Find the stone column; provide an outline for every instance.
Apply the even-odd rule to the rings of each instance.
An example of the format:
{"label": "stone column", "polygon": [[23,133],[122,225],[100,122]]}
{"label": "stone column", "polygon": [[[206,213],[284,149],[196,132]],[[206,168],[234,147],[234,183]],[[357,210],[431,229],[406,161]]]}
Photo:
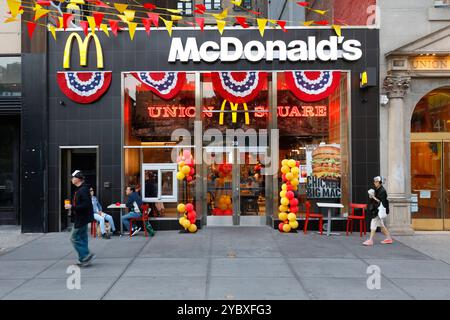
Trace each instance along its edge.
{"label": "stone column", "polygon": [[406,171],[408,161],[406,149],[410,147],[408,141],[406,141],[405,133],[409,128],[405,128],[405,124],[409,124],[410,121],[405,120],[405,112],[404,97],[410,85],[411,78],[406,75],[389,75],[385,78],[384,85],[389,101],[388,124],[388,155],[380,155],[383,156],[388,156],[388,174],[386,186],[390,203],[390,213],[387,219],[388,227],[393,235],[409,235],[415,233],[411,227],[411,222],[409,190],[406,190],[406,178],[411,173]]}

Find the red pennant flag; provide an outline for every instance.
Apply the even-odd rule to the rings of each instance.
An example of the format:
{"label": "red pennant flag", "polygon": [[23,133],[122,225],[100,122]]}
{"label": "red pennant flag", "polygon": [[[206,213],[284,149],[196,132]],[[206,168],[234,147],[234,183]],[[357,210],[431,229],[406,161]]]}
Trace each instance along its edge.
{"label": "red pennant flag", "polygon": [[39,0],[35,3],[41,6],[49,6],[51,5],[50,1]]}
{"label": "red pennant flag", "polygon": [[198,10],[194,10],[194,13],[201,15],[202,15],[206,12],[196,9]]}
{"label": "red pennant flag", "polygon": [[286,23],[286,21],[280,20],[278,20],[277,23],[285,33],[286,32],[288,31],[285,29]]}
{"label": "red pennant flag", "polygon": [[190,22],[188,21],[184,21],[184,23],[193,27],[195,27],[195,23]]}
{"label": "red pennant flag", "polygon": [[244,28],[249,28],[249,26],[246,21],[246,18],[244,17],[235,17],[236,21]]}
{"label": "red pennant flag", "polygon": [[99,30],[104,16],[104,15],[105,14],[96,12],[94,13],[93,14],[93,15],[97,29]]}
{"label": "red pennant flag", "polygon": [[148,36],[150,33],[151,24],[152,22],[150,18],[142,18],[142,22],[145,28],[145,29],[146,32]]}
{"label": "red pennant flag", "polygon": [[118,22],[118,21],[113,20],[109,20],[109,24],[111,28],[112,33],[117,37],[117,33],[119,29]]}
{"label": "red pennant flag", "polygon": [[204,32],[204,25],[205,19],[203,18],[195,18],[196,23],[198,24],[202,32],[203,30]]}
{"label": "red pennant flag", "polygon": [[87,2],[91,3],[96,6],[98,7],[111,8],[108,5],[101,1],[97,0],[87,0]]}
{"label": "red pennant flag", "polygon": [[150,3],[146,3],[142,6],[145,6],[143,7],[149,10],[153,10],[157,8],[156,5]]}
{"label": "red pennant flag", "polygon": [[249,13],[253,14],[258,16],[262,14],[263,13],[251,10],[248,10]]}
{"label": "red pennant flag", "polygon": [[148,16],[151,20],[155,27],[158,27],[159,23],[159,14],[153,13],[147,13]]}
{"label": "red pennant flag", "polygon": [[305,7],[309,6],[309,2],[297,2],[298,5]]}
{"label": "red pennant flag", "polygon": [[29,22],[28,20],[27,24],[28,30],[28,34],[30,38],[31,40],[36,26],[36,23],[32,22]]}
{"label": "red pennant flag", "polygon": [[63,13],[63,28],[65,31],[67,27],[69,22],[74,18],[73,14]]}
{"label": "red pennant flag", "polygon": [[315,21],[314,23],[318,25],[327,25],[329,24],[327,20],[321,20],[319,21]]}
{"label": "red pennant flag", "polygon": [[86,36],[87,36],[89,32],[88,29],[88,22],[86,21],[80,21],[80,24],[82,28],[85,35]]}
{"label": "red pennant flag", "polygon": [[200,11],[203,11],[203,14],[206,10],[206,9],[205,5],[201,4],[198,4],[194,6]]}

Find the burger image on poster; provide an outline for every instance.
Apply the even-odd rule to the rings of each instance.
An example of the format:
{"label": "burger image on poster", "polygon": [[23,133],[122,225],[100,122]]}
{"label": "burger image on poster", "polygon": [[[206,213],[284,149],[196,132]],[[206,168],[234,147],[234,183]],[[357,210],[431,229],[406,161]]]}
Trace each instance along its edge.
{"label": "burger image on poster", "polygon": [[341,176],[340,145],[326,145],[322,144],[312,151],[312,158],[311,162],[312,166],[312,176],[323,179],[339,179]]}

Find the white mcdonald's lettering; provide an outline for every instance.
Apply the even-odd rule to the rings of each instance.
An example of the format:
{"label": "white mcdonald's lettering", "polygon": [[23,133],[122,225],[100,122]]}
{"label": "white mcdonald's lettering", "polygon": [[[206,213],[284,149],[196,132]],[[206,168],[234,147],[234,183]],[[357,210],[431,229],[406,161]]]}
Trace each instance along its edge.
{"label": "white mcdonald's lettering", "polygon": [[[168,105],[164,106],[155,106],[147,107],[149,117],[154,118],[195,118],[196,114],[195,106]],[[278,106],[277,111],[278,117],[284,118],[289,117],[289,118],[312,117],[327,117],[327,106],[323,105],[319,105],[317,106]],[[262,118],[268,116],[267,107],[263,106],[256,106],[253,110],[262,112],[253,112],[255,118]],[[203,112],[202,116],[210,118],[213,117],[213,112],[207,112],[216,109],[212,106],[203,107]]]}

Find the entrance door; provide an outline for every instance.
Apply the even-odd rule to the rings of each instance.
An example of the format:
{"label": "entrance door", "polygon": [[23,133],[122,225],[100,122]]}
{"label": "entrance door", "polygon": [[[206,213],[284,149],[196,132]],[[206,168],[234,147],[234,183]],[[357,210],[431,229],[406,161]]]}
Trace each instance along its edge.
{"label": "entrance door", "polygon": [[450,230],[450,141],[442,140],[428,140],[416,141],[411,142],[411,193],[417,196],[418,202],[415,212],[412,212],[412,222],[414,230]]}

